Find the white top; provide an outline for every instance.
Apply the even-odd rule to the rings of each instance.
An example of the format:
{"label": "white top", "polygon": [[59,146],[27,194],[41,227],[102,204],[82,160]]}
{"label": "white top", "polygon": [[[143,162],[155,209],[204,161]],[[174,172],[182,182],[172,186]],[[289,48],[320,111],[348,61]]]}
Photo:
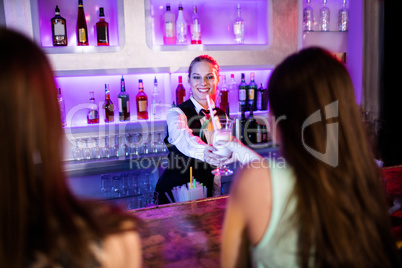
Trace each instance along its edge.
{"label": "white top", "polygon": [[[168,111],[166,118],[167,122],[169,136],[168,139],[169,143],[175,145],[180,152],[189,157],[197,159],[201,161],[205,161],[204,156],[204,151],[207,145],[200,137],[193,135],[193,130],[189,128],[187,121],[187,117],[181,109],[176,106]],[[193,103],[196,111],[198,115],[203,107],[191,96],[190,99]],[[201,121],[201,125],[206,121],[205,117],[200,119]],[[215,108],[215,103],[212,101],[211,105]]]}

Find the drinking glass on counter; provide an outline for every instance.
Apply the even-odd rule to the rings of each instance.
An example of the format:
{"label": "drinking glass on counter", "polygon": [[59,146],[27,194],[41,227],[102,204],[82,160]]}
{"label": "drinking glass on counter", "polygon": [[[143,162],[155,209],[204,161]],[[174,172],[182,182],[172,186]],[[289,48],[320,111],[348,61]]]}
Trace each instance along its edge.
{"label": "drinking glass on counter", "polygon": [[105,136],[103,137],[104,139],[104,146],[100,149],[102,149],[102,156],[105,158],[110,158],[111,156],[111,147],[109,145],[109,136]]}
{"label": "drinking glass on counter", "polygon": [[74,161],[75,160],[82,160],[83,158],[83,154],[82,149],[81,149],[79,144],[80,140],[80,138],[76,138],[75,141],[75,146],[72,152],[73,154]]}
{"label": "drinking glass on counter", "polygon": [[92,158],[97,159],[101,158],[101,148],[99,146],[99,137],[93,137],[93,138],[95,142],[95,146],[93,147],[92,148]]}
{"label": "drinking glass on counter", "polygon": [[122,155],[127,156],[129,156],[130,152],[130,148],[127,144],[128,140],[129,142],[129,136],[130,138],[129,134],[125,134],[123,137],[123,141],[121,143],[120,148],[121,146],[121,151]]}

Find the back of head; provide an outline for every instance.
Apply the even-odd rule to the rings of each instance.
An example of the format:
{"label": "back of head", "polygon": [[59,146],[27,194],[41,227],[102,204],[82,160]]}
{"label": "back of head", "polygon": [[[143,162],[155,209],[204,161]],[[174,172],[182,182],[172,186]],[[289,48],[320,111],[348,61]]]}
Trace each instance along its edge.
{"label": "back of head", "polygon": [[[0,238],[0,259],[10,258],[28,244],[19,243],[30,235],[28,231],[30,221],[34,221],[34,217],[42,217],[39,211],[46,211],[54,201],[65,196],[66,189],[61,168],[62,132],[57,96],[52,70],[46,57],[39,47],[26,37],[16,32],[0,28],[0,49],[1,53],[0,62],[0,121],[2,125],[2,131],[0,131],[0,177],[1,181],[0,194],[0,214],[1,219]],[[11,247],[10,242],[14,245],[18,244],[18,249]]]}
{"label": "back of head", "polygon": [[[299,225],[303,234],[299,239],[299,255],[302,266],[307,265],[312,248],[316,249],[314,258],[316,266],[334,267],[379,266],[388,267],[396,260],[395,245],[391,236],[386,212],[386,208],[379,183],[379,173],[371,150],[367,142],[358,107],[355,100],[352,82],[345,66],[329,53],[319,48],[308,48],[290,56],[277,66],[269,79],[269,99],[271,112],[278,121],[281,150],[285,158],[294,170],[296,177],[295,194],[298,198],[297,211],[293,222]],[[375,250],[376,254],[371,253]]]}

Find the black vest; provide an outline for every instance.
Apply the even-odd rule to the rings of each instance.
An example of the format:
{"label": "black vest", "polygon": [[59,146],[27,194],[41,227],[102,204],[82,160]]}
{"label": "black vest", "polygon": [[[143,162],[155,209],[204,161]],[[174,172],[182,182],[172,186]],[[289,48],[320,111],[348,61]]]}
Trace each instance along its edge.
{"label": "black vest", "polygon": [[[214,175],[210,172],[215,168],[208,164],[197,159],[189,157],[180,152],[177,147],[169,143],[168,139],[170,134],[168,133],[164,140],[166,145],[169,150],[168,161],[168,165],[158,181],[155,189],[159,194],[159,204],[165,204],[169,202],[165,194],[166,191],[170,196],[172,200],[174,200],[171,191],[174,187],[188,183],[190,180],[190,166],[192,167],[194,179],[208,188],[208,197],[212,196],[212,191]],[[200,119],[204,116],[199,116],[196,111],[194,105],[190,99],[177,106],[184,112],[185,116],[186,115],[189,128],[193,130],[193,136],[199,136],[201,125]],[[224,111],[216,107],[218,117],[227,117]],[[206,144],[207,142],[203,135],[202,139]]]}

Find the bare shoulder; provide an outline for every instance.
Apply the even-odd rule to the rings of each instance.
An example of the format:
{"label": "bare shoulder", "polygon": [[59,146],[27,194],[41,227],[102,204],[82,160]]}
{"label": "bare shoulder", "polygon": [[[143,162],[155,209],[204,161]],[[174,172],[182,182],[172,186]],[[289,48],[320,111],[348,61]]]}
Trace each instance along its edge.
{"label": "bare shoulder", "polygon": [[242,195],[248,195],[249,193],[262,188],[262,186],[270,184],[270,173],[269,164],[264,159],[259,161],[253,161],[243,166],[240,170],[236,175],[234,179],[233,184],[231,191],[231,194],[235,196]]}

